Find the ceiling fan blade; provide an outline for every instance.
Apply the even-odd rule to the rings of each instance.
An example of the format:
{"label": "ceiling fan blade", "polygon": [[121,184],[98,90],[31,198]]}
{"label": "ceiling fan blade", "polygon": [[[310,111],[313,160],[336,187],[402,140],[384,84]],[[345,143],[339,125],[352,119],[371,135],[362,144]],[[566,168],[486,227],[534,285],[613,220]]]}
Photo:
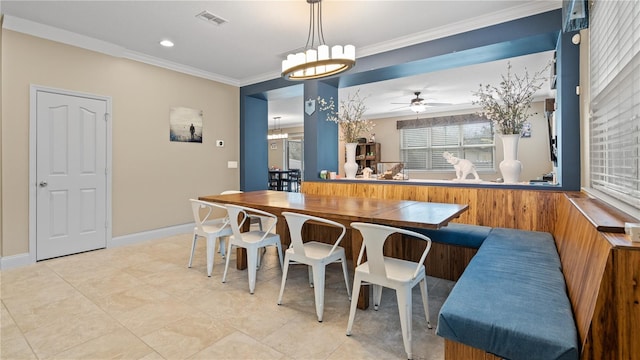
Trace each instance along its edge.
{"label": "ceiling fan blade", "polygon": [[422,104],[426,106],[444,106],[453,105],[452,103],[448,103],[430,102],[423,102]]}

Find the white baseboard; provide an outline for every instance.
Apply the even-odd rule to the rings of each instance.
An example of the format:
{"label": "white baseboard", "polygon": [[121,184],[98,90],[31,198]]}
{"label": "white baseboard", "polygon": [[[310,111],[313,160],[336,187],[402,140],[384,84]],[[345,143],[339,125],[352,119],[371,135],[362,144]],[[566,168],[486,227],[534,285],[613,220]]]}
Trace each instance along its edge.
{"label": "white baseboard", "polygon": [[[120,236],[113,238],[107,242],[107,248],[109,248],[134,244],[150,240],[188,233],[192,233],[194,228],[194,223],[187,224],[179,225],[169,227]],[[29,253],[24,253],[15,255],[0,257],[0,270],[4,270],[31,265],[35,263],[35,256],[32,258]]]}
{"label": "white baseboard", "polygon": [[107,248],[109,248],[134,244],[150,240],[188,233],[192,233],[194,228],[194,223],[187,224],[179,225],[132,234],[115,237],[108,241]]}
{"label": "white baseboard", "polygon": [[0,270],[5,270],[20,267],[26,266],[30,265],[34,263],[29,253],[18,254],[9,256],[1,257],[0,260]]}

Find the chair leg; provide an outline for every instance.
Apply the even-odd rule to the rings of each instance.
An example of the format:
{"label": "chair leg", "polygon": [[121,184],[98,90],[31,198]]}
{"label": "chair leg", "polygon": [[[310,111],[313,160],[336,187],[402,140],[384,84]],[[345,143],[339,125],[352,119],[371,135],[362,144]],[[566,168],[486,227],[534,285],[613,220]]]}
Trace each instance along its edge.
{"label": "chair leg", "polygon": [[374,309],[375,310],[377,311],[379,307],[381,301],[382,289],[383,287],[380,285],[372,284],[373,289]]}
{"label": "chair leg", "polygon": [[419,282],[422,295],[423,305],[424,310],[428,328],[432,330],[432,326],[430,323],[430,317],[428,301],[428,292],[427,287],[426,278],[424,278]]}
{"label": "chair leg", "polygon": [[[227,256],[226,258],[225,265],[225,269],[223,274],[222,283],[225,283],[230,261],[231,256]],[[227,254],[230,254],[231,252],[232,246],[231,241],[229,241],[227,247]]]}
{"label": "chair leg", "polygon": [[258,252],[258,248],[254,247],[246,247],[247,253],[247,266],[249,286],[250,293],[253,294],[255,289],[257,270]]}
{"label": "chair leg", "polygon": [[192,266],[192,262],[196,245],[198,235],[194,233],[194,235],[191,248],[191,254],[189,259],[188,268],[191,268]]}
{"label": "chair leg", "polygon": [[318,321],[322,322],[323,317],[324,303],[325,274],[325,266],[322,264],[317,264],[314,266],[312,266],[312,269],[314,281],[314,291],[316,310]]}
{"label": "chair leg", "polygon": [[352,328],[355,316],[356,308],[358,300],[361,285],[361,281],[357,273],[356,273],[354,277],[353,289],[352,294],[348,324],[346,333],[347,337],[351,335]]}
{"label": "chair leg", "polygon": [[313,273],[312,266],[307,266],[308,274],[309,283],[310,287],[314,287]]}
{"label": "chair leg", "polygon": [[210,278],[211,277],[214,261],[215,243],[214,240],[216,239],[208,235],[207,240],[206,250],[207,258],[207,274]]}
{"label": "chair leg", "polygon": [[225,246],[227,237],[220,237],[219,240],[219,251],[220,253],[222,258],[224,259],[226,254],[225,250]]}
{"label": "chair leg", "polygon": [[280,291],[277,305],[281,305],[285,286],[288,273],[289,265],[290,261],[288,255],[285,255],[285,261],[282,278]]}
{"label": "chair leg", "polygon": [[280,241],[276,242],[276,244],[280,265],[281,266],[281,270],[283,270],[284,266],[283,265],[283,254],[282,247]]}
{"label": "chair leg", "polygon": [[412,296],[410,287],[406,287],[401,289],[396,289],[399,313],[404,346],[408,359],[412,359],[412,348],[411,350],[412,342]]}
{"label": "chair leg", "polygon": [[349,285],[349,280],[347,264],[345,255],[343,256],[341,260],[344,277],[346,288],[349,300],[351,300],[352,299],[350,286]]}

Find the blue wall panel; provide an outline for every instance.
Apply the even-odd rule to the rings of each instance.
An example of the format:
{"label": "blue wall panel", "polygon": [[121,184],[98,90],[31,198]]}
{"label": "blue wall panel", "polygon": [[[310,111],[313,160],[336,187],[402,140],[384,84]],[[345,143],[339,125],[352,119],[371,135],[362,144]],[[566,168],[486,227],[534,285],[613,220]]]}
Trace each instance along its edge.
{"label": "blue wall panel", "polygon": [[240,109],[241,116],[240,123],[240,187],[242,191],[263,190],[267,188],[268,180],[268,171],[267,132],[268,124],[266,120],[268,116],[268,101],[249,96],[241,96]]}

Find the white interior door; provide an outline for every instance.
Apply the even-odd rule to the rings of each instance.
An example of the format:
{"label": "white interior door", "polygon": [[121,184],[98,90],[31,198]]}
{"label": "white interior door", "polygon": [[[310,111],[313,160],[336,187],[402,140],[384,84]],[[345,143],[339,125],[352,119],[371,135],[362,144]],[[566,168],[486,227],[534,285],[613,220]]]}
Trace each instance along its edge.
{"label": "white interior door", "polygon": [[36,97],[36,134],[37,138],[36,153],[36,258],[39,260],[106,247],[107,205],[107,169],[107,120],[107,102],[103,100],[42,91],[38,91]]}

